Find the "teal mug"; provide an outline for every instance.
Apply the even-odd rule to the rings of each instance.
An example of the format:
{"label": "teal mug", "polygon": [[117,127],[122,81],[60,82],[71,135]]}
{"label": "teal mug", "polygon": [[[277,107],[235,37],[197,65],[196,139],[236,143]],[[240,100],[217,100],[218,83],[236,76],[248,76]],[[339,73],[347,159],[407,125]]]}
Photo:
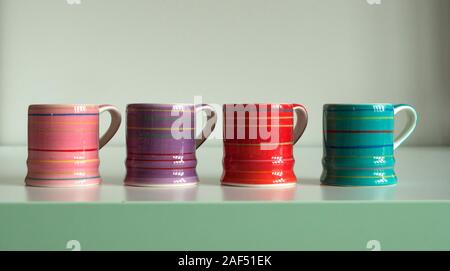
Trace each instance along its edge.
{"label": "teal mug", "polygon": [[[322,161],[323,169],[321,180],[322,184],[342,186],[373,186],[392,185],[397,183],[397,178],[394,169],[394,150],[400,146],[411,134],[415,129],[417,121],[417,113],[413,107],[403,104],[398,105],[388,104],[326,104],[323,108],[323,157]],[[394,118],[401,110],[407,113],[408,121],[405,127],[394,140]]]}

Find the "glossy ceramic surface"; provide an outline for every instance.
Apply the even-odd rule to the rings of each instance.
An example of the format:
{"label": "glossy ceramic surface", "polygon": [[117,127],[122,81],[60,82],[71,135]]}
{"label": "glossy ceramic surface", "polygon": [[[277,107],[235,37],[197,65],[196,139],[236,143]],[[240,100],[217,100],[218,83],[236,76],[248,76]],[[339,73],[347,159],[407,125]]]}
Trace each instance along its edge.
{"label": "glossy ceramic surface", "polygon": [[[110,140],[120,125],[120,114],[117,109],[109,105],[30,105],[28,113],[28,156],[27,163],[28,171],[25,182],[29,186],[65,187],[82,186],[97,184],[101,182],[99,170],[99,159],[98,150]],[[112,124],[99,143],[99,114],[104,111],[110,111],[112,116]]]}
{"label": "glossy ceramic surface", "polygon": [[196,169],[197,161],[195,153],[196,149],[206,138],[202,140],[196,140],[195,129],[195,114],[197,110],[203,109],[208,110],[211,114],[215,125],[215,114],[211,107],[204,105],[200,106],[177,104],[130,104],[127,108],[127,134],[126,138],[127,146],[127,155],[126,164],[127,172],[125,183],[129,185],[142,186],[177,186],[197,184],[198,180]]}
{"label": "glossy ceramic surface", "polygon": [[[412,132],[416,126],[417,116],[415,110],[407,105],[377,104],[336,104],[332,105],[325,105],[323,111],[323,171],[321,179],[323,184],[349,186],[368,186],[391,185],[396,183],[397,179],[394,169],[395,162],[394,151]],[[402,110],[408,111],[409,122],[404,131],[394,141],[394,115]]]}
{"label": "glossy ceramic surface", "polygon": [[[222,184],[242,186],[288,186],[295,185],[297,179],[293,169],[294,164],[293,145],[299,139],[306,127],[307,121],[306,109],[302,105],[284,104],[229,104],[223,106],[224,118],[224,150]],[[293,122],[295,110],[297,117],[297,122],[295,126]]]}

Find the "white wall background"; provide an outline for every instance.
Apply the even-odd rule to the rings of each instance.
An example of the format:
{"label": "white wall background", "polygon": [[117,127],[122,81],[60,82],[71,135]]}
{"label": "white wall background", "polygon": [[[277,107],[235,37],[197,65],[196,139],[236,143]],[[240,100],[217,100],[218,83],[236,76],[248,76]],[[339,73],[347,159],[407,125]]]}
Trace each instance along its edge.
{"label": "white wall background", "polygon": [[[27,105],[35,103],[110,103],[116,105],[124,112],[127,102],[193,102],[194,95],[202,95],[205,103],[252,102],[288,102],[305,104],[310,110],[310,123],[301,144],[321,144],[322,104],[333,102],[385,102],[413,104],[421,114],[417,132],[409,139],[408,144],[427,145],[450,144],[449,100],[450,96],[450,0],[381,0],[381,5],[369,5],[366,0],[272,0],[268,1],[244,0],[81,0],[81,5],[70,5],[64,0],[0,0],[0,144],[26,144]],[[125,133],[123,125],[112,143],[124,144]]]}

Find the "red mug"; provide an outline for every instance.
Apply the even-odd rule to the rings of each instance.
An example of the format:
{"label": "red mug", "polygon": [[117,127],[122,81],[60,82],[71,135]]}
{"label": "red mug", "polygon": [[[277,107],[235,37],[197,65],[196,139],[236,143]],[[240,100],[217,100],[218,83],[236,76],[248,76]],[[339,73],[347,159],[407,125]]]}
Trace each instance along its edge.
{"label": "red mug", "polygon": [[[226,104],[223,106],[224,120],[223,138],[224,144],[223,171],[221,181],[224,185],[247,186],[294,186],[297,180],[293,169],[294,165],[293,146],[302,135],[307,125],[308,116],[305,107],[299,104]],[[294,111],[297,118],[294,126]]]}

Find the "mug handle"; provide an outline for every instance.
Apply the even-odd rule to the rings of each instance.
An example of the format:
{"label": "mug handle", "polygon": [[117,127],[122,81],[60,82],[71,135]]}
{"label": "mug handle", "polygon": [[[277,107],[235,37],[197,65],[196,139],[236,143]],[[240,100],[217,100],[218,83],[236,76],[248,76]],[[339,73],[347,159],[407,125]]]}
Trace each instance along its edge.
{"label": "mug handle", "polygon": [[293,109],[296,114],[297,118],[296,123],[294,127],[294,136],[293,145],[297,143],[297,142],[303,134],[307,126],[308,120],[308,114],[306,109],[303,105],[299,104],[293,104]]}
{"label": "mug handle", "polygon": [[104,145],[108,143],[117,131],[119,129],[121,122],[121,115],[119,110],[115,107],[111,105],[105,104],[101,105],[99,105],[99,114],[103,113],[103,112],[107,111],[110,113],[111,117],[111,123],[109,127],[105,133],[100,137],[99,144],[99,149],[101,149]]}
{"label": "mug handle", "polygon": [[[196,111],[200,111],[204,110],[207,114],[207,118],[206,125],[203,129],[200,135],[200,138],[196,138],[195,140],[196,144],[196,149],[198,149],[210,135],[214,129],[217,121],[217,115],[215,111],[212,106],[206,104],[202,104],[197,106],[196,107]],[[211,120],[213,120],[212,121],[211,127],[209,131],[205,136],[206,129],[207,129],[209,125],[208,125]]]}
{"label": "mug handle", "polygon": [[394,116],[398,114],[399,112],[404,111],[407,113],[408,120],[406,125],[399,135],[395,138],[394,143],[394,150],[398,148],[411,134],[414,130],[416,126],[418,117],[417,114],[416,110],[411,106],[406,104],[396,104],[398,105],[394,105]]}

